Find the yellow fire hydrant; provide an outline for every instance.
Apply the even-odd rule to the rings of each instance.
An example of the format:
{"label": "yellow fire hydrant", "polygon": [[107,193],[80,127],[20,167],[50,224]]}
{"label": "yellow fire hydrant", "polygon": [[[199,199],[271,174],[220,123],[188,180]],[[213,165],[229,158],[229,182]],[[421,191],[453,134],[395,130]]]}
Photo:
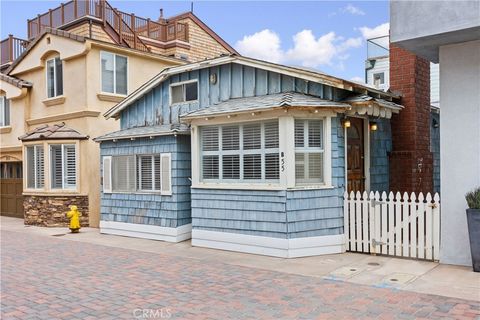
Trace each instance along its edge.
{"label": "yellow fire hydrant", "polygon": [[71,219],[70,220],[70,222],[69,229],[70,229],[72,233],[78,233],[81,227],[80,226],[79,217],[80,213],[77,209],[77,206],[73,205],[72,205],[69,212],[67,212],[67,218]]}

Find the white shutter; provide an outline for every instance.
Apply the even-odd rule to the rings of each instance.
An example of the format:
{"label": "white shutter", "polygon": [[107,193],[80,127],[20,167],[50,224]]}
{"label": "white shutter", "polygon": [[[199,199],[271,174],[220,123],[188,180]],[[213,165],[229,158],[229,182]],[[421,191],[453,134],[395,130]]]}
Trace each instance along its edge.
{"label": "white shutter", "polygon": [[26,156],[27,182],[27,188],[31,189],[35,188],[35,151],[34,146],[28,146],[26,149]]}
{"label": "white shutter", "polygon": [[76,145],[64,145],[64,188],[68,189],[77,187],[76,186]]}
{"label": "white shutter", "polygon": [[60,145],[50,145],[51,173],[51,188],[54,189],[61,189],[63,188],[62,181],[63,174],[62,161],[62,146]]}
{"label": "white shutter", "polygon": [[112,184],[111,169],[112,157],[110,156],[104,156],[103,159],[103,192],[106,193],[112,193]]}
{"label": "white shutter", "polygon": [[161,191],[162,195],[172,195],[171,171],[171,153],[163,153],[165,154],[161,154]]}
{"label": "white shutter", "polygon": [[35,146],[36,150],[36,164],[35,162],[36,170],[36,188],[43,188],[44,186],[44,150],[43,146]]}
{"label": "white shutter", "polygon": [[244,125],[243,128],[243,150],[261,149],[261,125],[262,124],[258,123],[256,124],[252,124]]}
{"label": "white shutter", "polygon": [[161,190],[161,159],[160,155],[155,155],[154,158],[154,167],[153,165],[154,171],[154,190],[159,191]]}
{"label": "white shutter", "polygon": [[153,189],[153,161],[152,156],[139,156],[138,159],[138,173],[139,185],[139,189],[145,191],[152,191]]}

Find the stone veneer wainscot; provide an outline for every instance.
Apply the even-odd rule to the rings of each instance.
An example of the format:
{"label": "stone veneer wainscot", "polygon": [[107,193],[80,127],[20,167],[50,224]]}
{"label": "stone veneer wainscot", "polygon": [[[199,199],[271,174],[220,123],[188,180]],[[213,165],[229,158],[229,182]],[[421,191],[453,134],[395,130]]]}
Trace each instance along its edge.
{"label": "stone veneer wainscot", "polygon": [[31,225],[49,227],[68,227],[69,223],[69,219],[66,217],[66,213],[70,210],[70,205],[76,205],[80,213],[80,223],[83,228],[89,226],[88,213],[88,196],[70,195],[59,196],[43,195],[25,195],[23,204],[24,206],[24,225]]}

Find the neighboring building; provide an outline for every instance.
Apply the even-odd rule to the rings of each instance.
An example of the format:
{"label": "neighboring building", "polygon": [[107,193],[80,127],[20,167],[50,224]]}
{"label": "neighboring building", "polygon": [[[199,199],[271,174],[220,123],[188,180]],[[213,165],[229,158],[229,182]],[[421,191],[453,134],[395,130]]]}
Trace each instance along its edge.
{"label": "neighboring building", "polygon": [[[418,86],[430,88],[430,117],[424,117],[418,114],[414,115],[419,126],[426,127],[430,127],[430,132],[422,132],[423,135],[428,134],[431,155],[420,155],[418,159],[430,159],[433,169],[428,171],[428,176],[420,175],[412,179],[410,183],[393,183],[393,186],[398,186],[398,189],[392,191],[419,191],[427,192],[431,191],[440,193],[440,141],[439,137],[440,133],[439,122],[440,112],[439,89],[439,64],[430,63],[429,79],[419,72],[411,72],[417,66],[411,65],[404,65],[399,69],[395,69],[395,74],[391,74],[391,60],[395,62],[393,66],[403,58],[391,57],[390,52],[390,37],[387,35],[373,38],[367,40],[367,58],[365,66],[365,79],[366,83],[384,91],[400,91],[406,103],[402,103],[411,111],[424,107],[428,108],[428,105],[422,106],[416,99],[412,99],[413,94],[407,90],[413,83],[406,84],[405,89],[401,87],[404,81],[403,77],[407,77]],[[402,158],[398,160],[397,180],[402,180],[405,172],[409,170],[416,171],[421,169],[417,169],[419,164],[422,166],[430,166],[430,163],[421,163],[411,162],[407,165],[404,158],[405,152],[412,152],[417,146],[412,143],[403,143],[400,140],[395,146],[399,145]],[[411,131],[402,129],[399,135],[403,136],[407,136],[407,139],[415,136]],[[406,111],[401,115],[408,118]],[[427,178],[429,183],[421,183]],[[393,78],[393,86],[391,86],[390,79]],[[395,173],[390,177],[395,180]],[[395,53],[396,48],[392,47]],[[429,85],[425,82],[429,80]]]}
{"label": "neighboring building", "polygon": [[407,54],[415,54],[431,62],[440,64],[440,100],[441,104],[440,135],[441,189],[442,196],[441,219],[441,242],[440,261],[444,263],[471,265],[471,260],[465,211],[467,205],[464,197],[467,192],[480,185],[480,1],[429,1],[423,2],[391,1],[391,43]]}
{"label": "neighboring building", "polygon": [[[386,91],[390,89],[390,59],[389,44],[390,40],[388,35],[367,39],[367,57],[365,67],[365,82],[368,84],[373,86],[378,89]],[[439,108],[439,63],[430,63],[430,99],[432,106]]]}
{"label": "neighboring building", "polygon": [[[183,64],[188,60],[197,61],[235,51],[190,12],[170,19],[148,20],[115,10],[105,1],[71,1],[36,18],[28,21],[29,41],[21,40],[11,37],[2,42],[2,69],[5,73],[0,76],[0,90],[2,114],[0,118],[0,138],[2,142],[0,149],[2,196],[2,213],[26,218],[24,223],[47,226],[64,225],[66,221],[64,214],[70,204],[77,204],[83,216],[82,225],[98,226],[100,202],[99,148],[90,138],[120,129],[120,123],[113,120],[106,120],[100,115],[163,69]],[[25,211],[18,204],[23,198]],[[20,186],[23,178],[23,196]]]}
{"label": "neighboring building", "polygon": [[192,237],[192,245],[285,257],[345,252],[343,197],[344,191],[389,190],[388,160],[387,154],[391,146],[390,117],[403,108],[395,102],[399,96],[317,72],[233,55],[164,70],[105,114],[107,118],[120,118],[121,130],[95,138],[100,143],[103,175],[100,230],[107,233],[179,242]]}

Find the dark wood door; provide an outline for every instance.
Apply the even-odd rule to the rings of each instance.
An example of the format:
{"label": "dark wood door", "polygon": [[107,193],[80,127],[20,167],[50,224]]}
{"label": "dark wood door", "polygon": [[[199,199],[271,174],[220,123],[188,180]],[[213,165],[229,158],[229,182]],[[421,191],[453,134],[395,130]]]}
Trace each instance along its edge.
{"label": "dark wood door", "polygon": [[363,119],[357,118],[349,118],[351,126],[347,130],[347,188],[348,192],[353,191],[358,191],[363,192],[365,189],[365,181],[364,148],[364,140]]}
{"label": "dark wood door", "polygon": [[10,162],[5,163],[1,163],[0,168],[0,215],[22,218],[24,217],[23,211],[23,198],[22,194],[23,190],[22,167],[22,162]]}

